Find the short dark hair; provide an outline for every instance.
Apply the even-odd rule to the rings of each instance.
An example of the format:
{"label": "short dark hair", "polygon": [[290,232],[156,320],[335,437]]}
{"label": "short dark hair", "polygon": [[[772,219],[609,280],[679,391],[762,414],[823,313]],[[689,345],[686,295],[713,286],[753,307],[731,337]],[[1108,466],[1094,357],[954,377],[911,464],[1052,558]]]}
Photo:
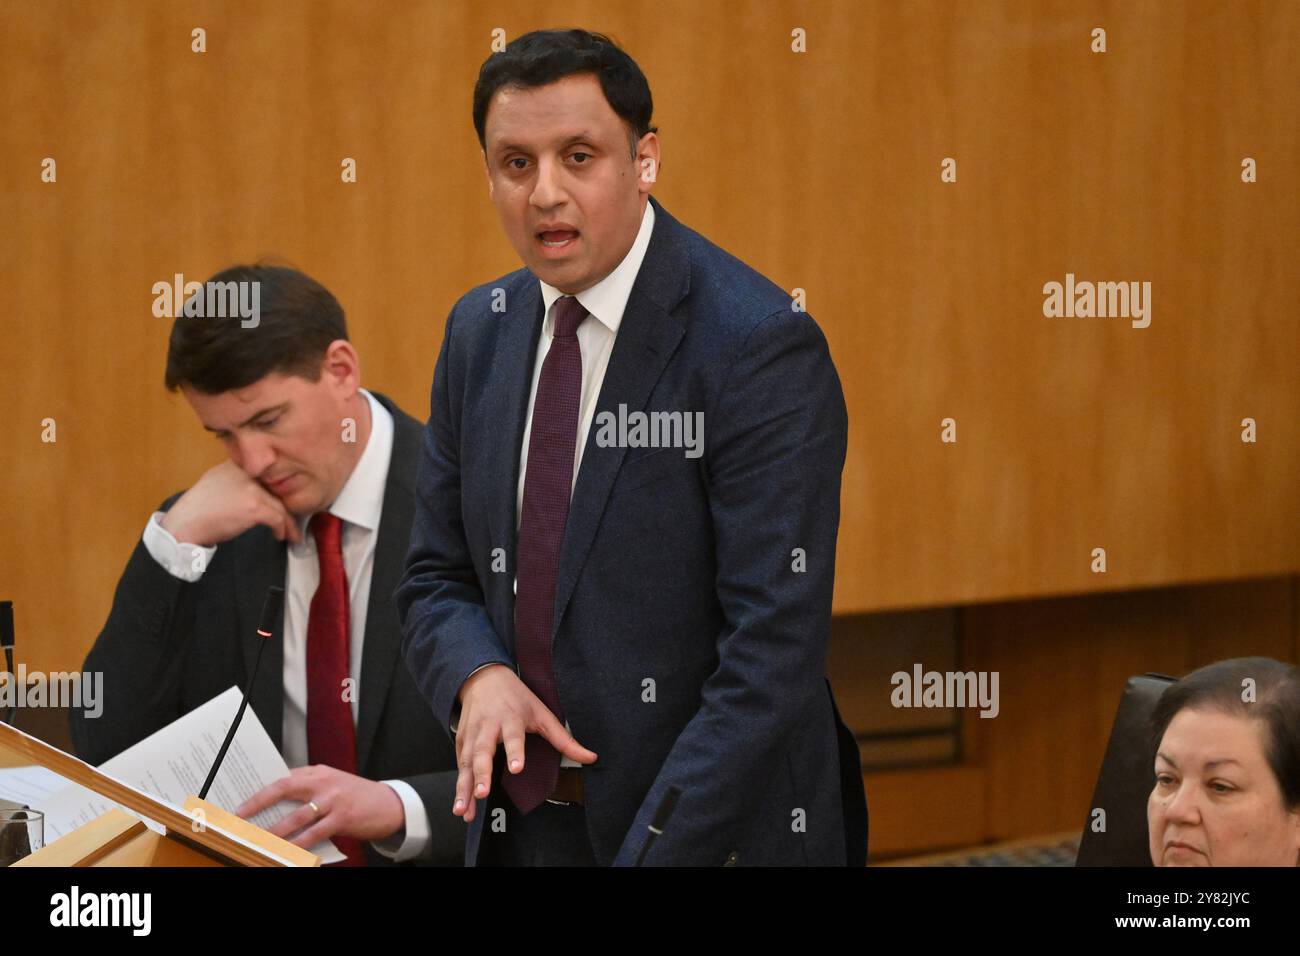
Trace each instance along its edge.
{"label": "short dark hair", "polygon": [[543,86],[570,75],[592,73],[597,77],[607,102],[629,127],[629,141],[634,158],[636,143],[647,133],[658,131],[651,123],[653,104],[648,82],[635,61],[607,36],[580,29],[532,31],[513,40],[502,51],[491,54],[481,67],[473,95],[473,120],[481,148],[486,149],[485,128],[489,105],[496,91],[505,86],[529,88]]}
{"label": "short dark hair", "polygon": [[256,324],[247,327],[240,316],[186,316],[178,305],[170,336],[165,375],[166,388],[174,392],[183,384],[208,395],[248,386],[271,373],[297,375],[313,382],[319,380],[323,356],[331,342],[348,337],[343,309],[333,295],[316,281],[293,268],[261,264],[237,265],[217,273],[203,284],[257,282],[259,315]]}
{"label": "short dark hair", "polygon": [[[1157,749],[1169,724],[1177,713],[1188,708],[1217,710],[1231,715],[1248,717],[1263,721],[1266,733],[1265,757],[1278,782],[1285,806],[1290,809],[1300,808],[1300,667],[1265,657],[1248,657],[1223,660],[1195,670],[1168,687],[1158,701],[1152,715],[1153,751]],[[1251,678],[1255,685],[1255,701],[1242,701],[1243,680]]]}

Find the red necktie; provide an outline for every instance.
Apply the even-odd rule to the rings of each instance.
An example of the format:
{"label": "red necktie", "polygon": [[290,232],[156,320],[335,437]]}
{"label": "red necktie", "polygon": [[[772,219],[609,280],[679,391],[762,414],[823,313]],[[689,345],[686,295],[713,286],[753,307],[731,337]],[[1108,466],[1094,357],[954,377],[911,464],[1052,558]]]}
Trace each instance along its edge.
{"label": "red necktie", "polygon": [[[563,723],[553,670],[551,641],[558,562],[570,505],[582,376],[582,358],[576,330],[588,313],[572,295],[556,300],[553,338],[540,372],[532,414],[521,519],[516,552],[516,654],[521,679]],[[521,774],[504,773],[502,786],[522,814],[528,813],[556,790],[561,754],[543,736],[529,732],[525,739],[525,765]]]}
{"label": "red necktie", "polygon": [[[318,585],[310,605],[307,639],[307,734],[309,763],[327,765],[356,774],[355,730],[350,703],[343,695],[344,682],[349,676],[350,603],[341,545],[341,518],[321,511],[311,517],[310,526],[316,541],[320,572]],[[361,840],[337,835],[331,838],[348,859],[346,865],[367,865]]]}

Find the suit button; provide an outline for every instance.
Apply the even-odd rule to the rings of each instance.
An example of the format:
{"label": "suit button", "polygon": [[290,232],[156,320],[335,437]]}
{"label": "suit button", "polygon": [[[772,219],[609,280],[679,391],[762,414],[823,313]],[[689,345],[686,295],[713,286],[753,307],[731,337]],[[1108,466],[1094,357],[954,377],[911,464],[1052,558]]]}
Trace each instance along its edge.
{"label": "suit button", "polygon": [[737,862],[737,855],[736,851],[732,851],[728,856],[724,866],[735,866]]}

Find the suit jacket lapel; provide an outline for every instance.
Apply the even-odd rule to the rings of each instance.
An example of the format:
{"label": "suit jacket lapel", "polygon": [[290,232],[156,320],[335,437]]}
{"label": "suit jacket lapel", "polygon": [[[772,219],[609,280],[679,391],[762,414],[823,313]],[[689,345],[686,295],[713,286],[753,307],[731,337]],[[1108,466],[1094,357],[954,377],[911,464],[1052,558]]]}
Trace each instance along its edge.
{"label": "suit jacket lapel", "polygon": [[491,548],[502,547],[510,565],[508,574],[493,577],[504,578],[503,586],[495,588],[498,630],[505,646],[514,652],[514,565],[517,536],[517,492],[519,477],[519,460],[538,341],[544,318],[544,308],[539,282],[529,273],[523,289],[518,296],[518,306],[503,323],[493,365],[504,377],[492,382],[488,390],[484,416],[477,425],[487,431],[492,447],[487,474],[493,476],[488,512]]}
{"label": "suit jacket lapel", "polygon": [[418,424],[409,419],[384,396],[374,393],[378,401],[388,409],[394,420],[393,446],[386,480],[382,512],[375,547],[362,653],[357,734],[357,769],[364,776],[400,651],[401,626],[391,597],[401,577],[414,514],[413,477],[421,434]]}

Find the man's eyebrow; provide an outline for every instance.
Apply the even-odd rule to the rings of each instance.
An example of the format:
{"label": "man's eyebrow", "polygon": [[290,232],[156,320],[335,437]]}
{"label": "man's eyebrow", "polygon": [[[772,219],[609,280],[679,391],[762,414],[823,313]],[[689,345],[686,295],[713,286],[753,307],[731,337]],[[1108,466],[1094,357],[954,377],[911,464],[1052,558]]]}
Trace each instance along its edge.
{"label": "man's eyebrow", "polygon": [[[596,140],[592,133],[584,131],[569,137],[559,144],[559,148],[563,149],[578,143],[594,144]],[[497,146],[495,150],[497,154],[516,151],[526,153],[530,152],[530,148],[524,145],[506,142]]]}
{"label": "man's eyebrow", "polygon": [[[272,412],[281,412],[287,408],[289,404],[287,401],[277,406],[269,407],[261,410],[251,416],[246,421],[235,427],[244,427],[250,424],[260,417]],[[204,424],[204,429],[214,433],[221,433],[224,429],[217,429]]]}

